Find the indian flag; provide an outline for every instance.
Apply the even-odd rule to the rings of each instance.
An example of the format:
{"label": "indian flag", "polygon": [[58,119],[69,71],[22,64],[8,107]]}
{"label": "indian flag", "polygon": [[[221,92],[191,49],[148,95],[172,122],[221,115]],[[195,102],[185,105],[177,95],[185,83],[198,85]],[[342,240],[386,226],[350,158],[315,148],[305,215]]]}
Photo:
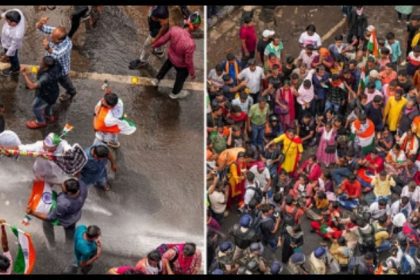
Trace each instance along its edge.
{"label": "indian flag", "polygon": [[[28,202],[28,207],[34,212],[48,215],[52,210],[56,208],[57,193],[52,190],[51,186],[47,183],[43,181],[33,181],[33,187],[32,192]],[[58,221],[53,221],[53,224],[58,224]]]}
{"label": "indian flag", "polygon": [[375,126],[373,122],[369,119],[366,119],[366,123],[365,124],[361,124],[360,120],[357,119],[352,123],[351,128],[351,133],[355,135],[356,136],[356,140],[362,149],[362,151],[364,154],[370,151],[373,147],[375,135]]}
{"label": "indian flag", "polygon": [[125,135],[129,135],[133,134],[136,130],[136,124],[133,120],[129,119],[125,116],[124,116],[120,121],[118,124],[119,130],[120,128],[120,133]]}
{"label": "indian flag", "polygon": [[35,263],[36,255],[31,236],[30,234],[19,229],[11,225],[11,229],[17,238],[19,248],[18,251],[17,256],[15,260],[13,271],[17,274],[31,274]]}
{"label": "indian flag", "polygon": [[365,82],[366,76],[365,71],[362,71],[359,79],[359,85],[357,85],[361,88],[361,92],[365,92],[364,91],[366,87]]}
{"label": "indian flag", "polygon": [[372,31],[368,41],[367,48],[370,52],[371,53],[377,58],[379,57],[379,50],[377,38],[376,31],[375,29],[374,31]]}

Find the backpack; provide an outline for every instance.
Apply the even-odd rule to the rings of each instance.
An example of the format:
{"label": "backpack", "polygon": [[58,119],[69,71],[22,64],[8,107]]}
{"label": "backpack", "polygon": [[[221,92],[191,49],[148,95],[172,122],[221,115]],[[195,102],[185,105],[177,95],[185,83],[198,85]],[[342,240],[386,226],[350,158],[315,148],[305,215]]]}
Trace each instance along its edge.
{"label": "backpack", "polygon": [[254,229],[255,228],[250,228],[245,232],[241,232],[240,230],[240,226],[239,224],[235,224],[233,228],[233,232],[232,233],[234,240],[235,245],[242,249],[245,249],[250,246],[250,244],[254,241],[256,237],[256,233]]}
{"label": "backpack", "polygon": [[253,201],[254,199],[257,203],[258,204],[262,202],[263,197],[263,193],[262,191],[258,186],[258,184],[256,181],[257,185],[256,183],[257,186],[255,187],[249,187],[246,189],[254,190],[254,195],[252,199]]}
{"label": "backpack", "polygon": [[283,223],[286,225],[292,226],[295,225],[295,217],[298,210],[298,206],[297,208],[296,206],[292,213],[287,212],[286,210],[282,212],[283,214]]}
{"label": "backpack", "polygon": [[363,245],[370,248],[375,248],[375,240],[374,238],[375,230],[374,226],[371,225],[371,229],[370,233],[366,233],[368,234],[362,232],[358,226],[358,230],[359,234],[360,235],[362,239],[364,244]]}

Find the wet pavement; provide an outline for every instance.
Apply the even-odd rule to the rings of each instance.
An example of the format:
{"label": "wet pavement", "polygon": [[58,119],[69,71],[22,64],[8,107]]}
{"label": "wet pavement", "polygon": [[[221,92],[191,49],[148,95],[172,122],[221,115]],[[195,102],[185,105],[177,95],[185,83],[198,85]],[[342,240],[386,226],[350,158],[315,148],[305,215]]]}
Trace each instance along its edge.
{"label": "wet pavement", "polygon": [[[106,193],[91,187],[79,224],[97,224],[102,230],[103,255],[95,264],[91,273],[105,273],[109,268],[121,265],[134,265],[136,261],[161,243],[189,241],[196,242],[203,251],[203,172],[203,96],[201,92],[193,92],[185,100],[175,101],[168,98],[166,91],[115,83],[110,85],[123,101],[127,115],[137,123],[137,131],[132,136],[120,136],[121,148],[116,152],[118,169],[116,174],[111,174],[111,191]],[[94,106],[103,95],[100,82],[85,80],[73,80],[78,93],[72,104],[67,108],[61,105],[54,108],[59,114],[59,122],[40,130],[30,130],[25,127],[25,120],[32,118],[31,105],[34,94],[26,89],[21,78],[17,84],[13,79],[0,78],[0,101],[6,105],[7,128],[16,132],[24,143],[31,143],[41,139],[49,132],[59,132],[67,121],[76,128],[66,137],[70,144],[77,143],[86,148],[93,142],[92,116]],[[81,44],[73,49],[73,62],[72,69],[78,71],[99,72],[123,75],[139,74],[127,68],[129,62],[138,56],[139,49],[145,37],[144,25],[138,26],[139,22],[126,16],[125,8],[107,6],[95,29],[90,30],[82,41],[84,26],[78,39],[76,34],[75,42]],[[0,158],[0,217],[18,226],[24,215],[25,206],[31,189],[33,159],[21,158],[16,161],[6,158]],[[37,260],[33,273],[60,273],[71,261],[71,252],[63,252],[64,236],[62,228],[56,228],[57,249],[51,252],[46,249],[41,221],[35,219],[26,229],[33,234]],[[37,64],[43,54],[40,44],[42,37],[33,27],[37,19],[46,14],[50,17],[50,24],[66,23],[65,16],[69,14],[69,6],[57,6],[56,10],[34,12],[34,7],[27,7],[23,10],[28,19],[28,30],[20,57],[21,63]],[[203,40],[196,40],[197,49],[195,60],[198,75],[196,81],[203,77]],[[156,71],[163,61],[153,57],[151,64]],[[136,7],[140,15],[146,7]],[[153,76],[147,71],[143,71],[142,76]],[[12,244],[13,238],[9,233],[9,239]],[[171,72],[167,79],[175,76]],[[16,246],[10,245],[13,252]]]}
{"label": "wet pavement", "polygon": [[[265,23],[260,20],[261,6],[253,6],[254,12],[254,19],[258,36],[258,38],[264,29],[270,29],[275,30],[283,42],[286,55],[291,55],[296,58],[300,50],[298,43],[299,36],[310,23],[315,24],[318,33],[321,37],[334,27],[343,17],[341,10],[341,6],[278,6],[275,13],[276,21]],[[233,52],[240,59],[241,46],[239,38],[239,30],[241,17],[244,11],[244,7],[237,7],[222,20],[218,19],[217,23],[208,30],[208,45],[207,64],[208,69],[212,69],[215,65],[223,60],[228,52]],[[405,45],[404,34],[406,29],[404,22],[398,23],[396,14],[393,6],[365,6],[365,12],[368,18],[368,23],[377,27],[378,31],[378,37],[384,37],[387,32],[392,31],[400,41],[404,57],[405,53]],[[310,232],[310,220],[303,216],[301,222],[302,229],[304,232],[304,239],[303,252],[307,256],[316,248],[319,246],[322,239],[319,235]],[[231,229],[234,224],[238,222],[240,216],[234,208],[229,214],[222,223],[222,232],[226,233]],[[334,42],[334,36],[345,32],[342,26],[323,43],[326,46]],[[281,261],[281,247],[276,251],[275,258]],[[413,14],[420,14],[420,6],[415,6]],[[305,150],[304,157],[316,151]],[[265,256],[272,258],[266,249]],[[282,272],[288,274],[287,269]]]}

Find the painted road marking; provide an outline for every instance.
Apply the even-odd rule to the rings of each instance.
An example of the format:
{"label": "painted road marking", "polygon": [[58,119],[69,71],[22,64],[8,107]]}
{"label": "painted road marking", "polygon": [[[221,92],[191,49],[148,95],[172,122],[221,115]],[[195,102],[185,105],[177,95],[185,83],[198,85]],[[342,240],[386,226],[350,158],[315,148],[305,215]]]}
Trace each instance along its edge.
{"label": "painted road marking", "polygon": [[[103,82],[105,80],[111,82],[129,84],[137,86],[153,86],[153,82],[157,79],[146,77],[127,75],[115,75],[106,73],[86,72],[82,72],[70,71],[70,77],[78,79],[84,79],[95,80]],[[203,92],[204,88],[204,83],[194,82],[185,82],[184,89],[188,90],[197,91]],[[173,88],[174,80],[165,79],[160,81],[159,87]],[[21,64],[26,68],[32,73],[36,74],[38,70],[38,66],[34,65]],[[0,62],[0,70],[6,69],[10,67],[10,64]]]}

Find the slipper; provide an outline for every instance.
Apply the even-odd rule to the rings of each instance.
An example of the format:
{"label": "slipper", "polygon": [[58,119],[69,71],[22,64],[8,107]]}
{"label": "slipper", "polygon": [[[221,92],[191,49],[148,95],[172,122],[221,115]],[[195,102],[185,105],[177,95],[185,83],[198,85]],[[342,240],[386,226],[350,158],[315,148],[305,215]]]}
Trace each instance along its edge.
{"label": "slipper", "polygon": [[47,123],[39,123],[35,120],[30,120],[26,122],[26,126],[31,129],[35,129],[42,128],[47,126]]}
{"label": "slipper", "polygon": [[105,192],[107,192],[111,190],[110,185],[107,183],[106,183],[103,189],[104,189]]}

